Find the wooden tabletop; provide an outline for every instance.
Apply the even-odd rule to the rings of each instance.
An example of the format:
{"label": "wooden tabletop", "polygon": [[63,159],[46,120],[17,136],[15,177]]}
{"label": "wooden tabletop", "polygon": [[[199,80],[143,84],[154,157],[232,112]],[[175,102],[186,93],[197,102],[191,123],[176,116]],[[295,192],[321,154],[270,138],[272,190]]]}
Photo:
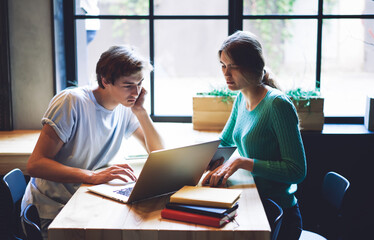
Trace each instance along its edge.
{"label": "wooden tabletop", "polygon": [[[229,188],[243,189],[239,202],[238,214],[236,218],[237,223],[231,222],[226,225],[222,228],[216,228],[170,220],[161,218],[161,211],[169,200],[169,196],[164,196],[133,204],[124,204],[92,193],[87,190],[87,185],[82,185],[54,220],[49,227],[49,240],[76,239],[85,239],[94,240],[98,239],[129,240],[145,239],[149,240],[172,239],[182,240],[197,239],[257,239],[266,240],[270,239],[270,228],[253,179],[249,173],[243,170],[240,170],[230,178],[229,184]],[[145,160],[135,160],[130,163],[136,172],[139,172]]]}

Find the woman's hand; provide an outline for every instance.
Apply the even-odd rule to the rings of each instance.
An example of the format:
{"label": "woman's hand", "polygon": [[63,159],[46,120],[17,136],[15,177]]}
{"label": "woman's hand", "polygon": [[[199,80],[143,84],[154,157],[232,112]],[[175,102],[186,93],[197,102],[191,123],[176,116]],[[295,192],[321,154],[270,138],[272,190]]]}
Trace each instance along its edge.
{"label": "woman's hand", "polygon": [[127,164],[118,164],[109,167],[101,171],[93,172],[89,179],[89,183],[92,184],[100,184],[108,182],[114,179],[119,179],[125,182],[129,182],[128,177],[132,181],[136,181],[137,179],[132,168]]}
{"label": "woman's hand", "polygon": [[215,169],[206,175],[202,183],[204,185],[208,185],[212,187],[218,186],[216,187],[222,186],[226,184],[228,178],[233,174],[240,168],[243,168],[247,170],[252,171],[253,167],[253,159],[246,158],[234,156],[220,166]]}

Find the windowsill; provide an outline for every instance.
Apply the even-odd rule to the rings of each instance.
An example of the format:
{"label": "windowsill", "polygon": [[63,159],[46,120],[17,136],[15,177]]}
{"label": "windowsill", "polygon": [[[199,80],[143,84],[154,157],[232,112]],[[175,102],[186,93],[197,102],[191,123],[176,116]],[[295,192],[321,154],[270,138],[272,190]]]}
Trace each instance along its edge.
{"label": "windowsill", "polygon": [[310,131],[303,131],[302,134],[324,134],[322,135],[329,134],[374,134],[374,132],[367,129],[364,124],[332,124],[330,123],[326,124],[325,122],[322,132]]}

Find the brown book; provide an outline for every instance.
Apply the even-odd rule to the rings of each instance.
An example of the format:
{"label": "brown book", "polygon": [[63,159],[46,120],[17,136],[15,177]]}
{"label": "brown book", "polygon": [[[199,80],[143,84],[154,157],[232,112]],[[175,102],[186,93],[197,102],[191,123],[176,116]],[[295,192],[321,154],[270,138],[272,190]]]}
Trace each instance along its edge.
{"label": "brown book", "polygon": [[240,196],[242,190],[235,189],[221,188],[204,187],[194,186],[185,186],[179,190],[170,197],[170,202],[175,203],[189,204],[194,205],[216,207],[229,208],[233,207],[238,200]]}

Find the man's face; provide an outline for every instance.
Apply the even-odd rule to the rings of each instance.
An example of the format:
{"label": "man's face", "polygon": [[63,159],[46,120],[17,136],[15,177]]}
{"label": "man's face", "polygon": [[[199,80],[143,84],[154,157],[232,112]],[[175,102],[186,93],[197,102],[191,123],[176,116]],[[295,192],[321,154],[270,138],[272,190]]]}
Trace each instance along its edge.
{"label": "man's face", "polygon": [[123,76],[118,78],[113,85],[109,84],[109,89],[110,93],[113,103],[121,104],[127,107],[132,107],[135,103],[141,91],[142,87],[142,83],[144,79],[143,76],[142,72],[141,72],[128,76]]}

